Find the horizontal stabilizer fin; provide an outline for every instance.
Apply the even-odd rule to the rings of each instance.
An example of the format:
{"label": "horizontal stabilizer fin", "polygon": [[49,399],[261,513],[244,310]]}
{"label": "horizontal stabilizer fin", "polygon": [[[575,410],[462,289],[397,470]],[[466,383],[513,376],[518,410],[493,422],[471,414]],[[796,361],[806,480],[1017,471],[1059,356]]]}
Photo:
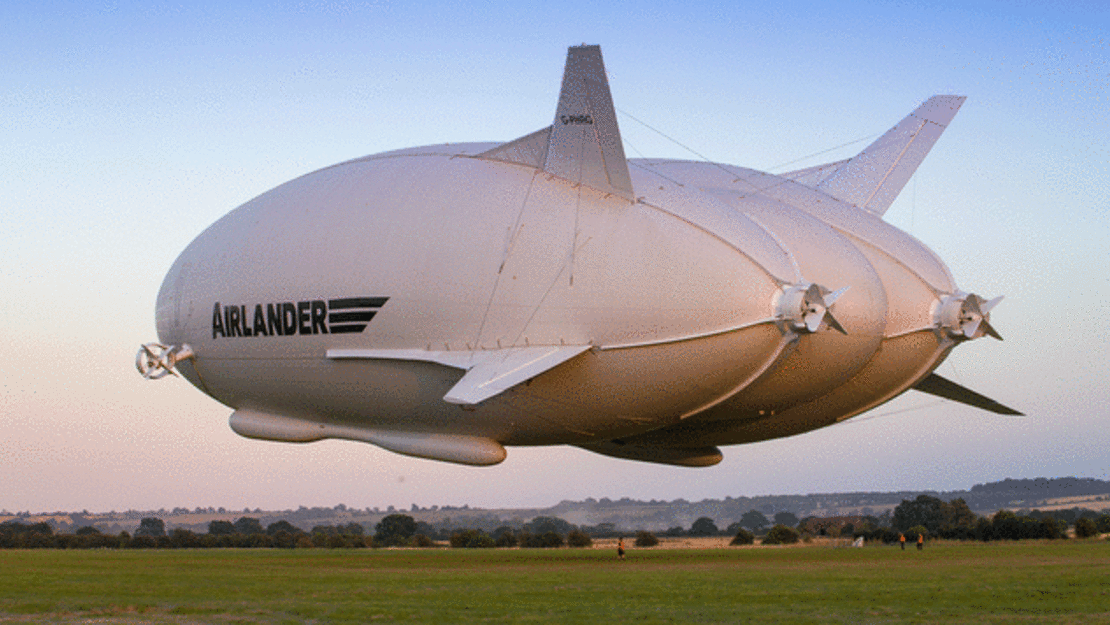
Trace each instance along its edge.
{"label": "horizontal stabilizer fin", "polygon": [[[821,180],[814,188],[879,215],[884,214],[924,159],[966,99],[962,96],[939,95],[931,98],[876,141]],[[791,173],[797,174],[811,173],[818,167]]]}
{"label": "horizontal stabilizer fin", "polygon": [[1024,416],[1022,413],[1001,404],[991,399],[933,373],[913,387],[916,390],[999,414],[1005,415]]}
{"label": "horizontal stabilizer fin", "polygon": [[546,160],[552,129],[550,126],[498,146],[476,156],[476,158],[480,158],[530,166],[538,169],[542,169]]}
{"label": "horizontal stabilizer fin", "polygon": [[357,359],[414,361],[431,362],[458,369],[462,369],[467,372],[444,397],[445,401],[456,404],[473,405],[496,395],[561,364],[590,349],[589,345],[558,346],[531,346],[471,351],[433,351],[417,349],[332,349],[327,351],[328,359]]}
{"label": "horizontal stabilizer fin", "polygon": [[590,345],[580,346],[550,346],[526,347],[474,352],[474,363],[463,377],[444,397],[445,401],[456,404],[472,405],[494,396],[518,384],[534,377],[590,349]]}
{"label": "horizontal stabilizer fin", "polygon": [[634,196],[629,172],[602,57],[600,46],[569,47],[557,110],[553,125],[498,146],[476,156],[480,158],[531,166],[569,181],[632,200]]}

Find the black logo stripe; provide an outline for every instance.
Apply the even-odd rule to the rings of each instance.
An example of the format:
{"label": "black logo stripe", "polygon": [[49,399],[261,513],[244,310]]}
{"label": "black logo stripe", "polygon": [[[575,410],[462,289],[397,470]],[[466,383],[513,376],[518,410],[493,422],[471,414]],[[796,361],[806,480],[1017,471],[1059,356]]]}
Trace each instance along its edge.
{"label": "black logo stripe", "polygon": [[[373,318],[378,310],[386,303],[389,297],[354,297],[352,298],[342,298],[329,300],[329,311],[328,321],[331,333],[335,334],[350,333],[360,333]],[[331,311],[344,311],[342,312],[330,312]]]}
{"label": "black logo stripe", "polygon": [[332,326],[329,333],[334,334],[359,333],[363,331],[366,326],[365,324],[358,324],[354,325],[350,325]]}
{"label": "black logo stripe", "polygon": [[328,318],[329,324],[345,323],[352,322],[368,322],[372,320],[376,313],[376,311],[331,313]]}
{"label": "black logo stripe", "polygon": [[328,301],[329,308],[333,310],[337,309],[360,308],[379,308],[383,306],[389,298],[387,297],[358,297],[354,298],[348,298],[332,299]]}

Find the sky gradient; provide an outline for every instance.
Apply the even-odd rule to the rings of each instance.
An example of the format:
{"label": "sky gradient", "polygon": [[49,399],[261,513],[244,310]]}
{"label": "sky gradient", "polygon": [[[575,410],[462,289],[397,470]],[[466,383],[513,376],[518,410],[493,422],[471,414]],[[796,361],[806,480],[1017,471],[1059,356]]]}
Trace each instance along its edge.
{"label": "sky gradient", "polygon": [[[864,490],[959,489],[1007,477],[1110,476],[1110,388],[1107,384],[1110,330],[1101,318],[1110,301],[1110,11],[1104,3],[916,2],[780,3],[483,3],[475,6],[342,2],[185,4],[47,2],[0,8],[0,462],[0,509],[40,511],[212,506],[278,508],[344,503],[356,507],[397,505],[543,506],[584,497],[663,499]],[[966,94],[968,101],[885,217],[938,252],[962,288],[988,296],[1007,295],[992,319],[1005,341],[981,340],[959,347],[938,372],[1030,415],[1023,419],[1001,417],[913,392],[844,424],[792,438],[724,449],[725,461],[709,469],[685,469],[622,461],[567,447],[513,448],[499,467],[469,468],[396,455],[366,444],[332,441],[295,446],[242,439],[227,428],[228,409],[181,380],[143,381],[132,366],[139,344],[155,340],[154,303],[162,278],[187,243],[227,211],[283,182],[323,166],[368,154],[428,143],[509,140],[552,123],[567,45],[601,44],[628,156],[699,157],[777,173],[850,156],[935,93]],[[807,161],[799,158],[855,141]]]}

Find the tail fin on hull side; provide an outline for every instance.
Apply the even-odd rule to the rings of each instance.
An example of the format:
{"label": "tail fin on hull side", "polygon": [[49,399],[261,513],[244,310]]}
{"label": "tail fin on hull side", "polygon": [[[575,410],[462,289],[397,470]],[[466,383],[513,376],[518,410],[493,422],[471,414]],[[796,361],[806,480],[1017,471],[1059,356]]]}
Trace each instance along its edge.
{"label": "tail fin on hull side", "polygon": [[999,414],[1015,416],[1024,416],[1023,413],[1003,405],[996,401],[933,373],[928,376],[914,386],[915,390],[947,399]]}
{"label": "tail fin on hull side", "polygon": [[793,179],[842,200],[881,216],[886,212],[965,101],[965,96],[939,95],[931,98],[852,159],[785,173],[782,177]]}

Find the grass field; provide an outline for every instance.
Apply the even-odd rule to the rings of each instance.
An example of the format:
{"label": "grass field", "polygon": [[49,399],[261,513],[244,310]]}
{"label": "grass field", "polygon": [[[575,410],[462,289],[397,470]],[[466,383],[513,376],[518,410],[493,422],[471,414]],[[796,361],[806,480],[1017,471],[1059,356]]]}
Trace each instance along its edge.
{"label": "grass field", "polygon": [[620,562],[611,550],[362,550],[0,551],[0,622],[190,623],[421,622],[653,623],[658,622],[846,622],[1073,623],[1110,622],[1110,541],[991,543],[930,543],[923,552],[878,546],[856,549],[823,547],[633,550]]}

